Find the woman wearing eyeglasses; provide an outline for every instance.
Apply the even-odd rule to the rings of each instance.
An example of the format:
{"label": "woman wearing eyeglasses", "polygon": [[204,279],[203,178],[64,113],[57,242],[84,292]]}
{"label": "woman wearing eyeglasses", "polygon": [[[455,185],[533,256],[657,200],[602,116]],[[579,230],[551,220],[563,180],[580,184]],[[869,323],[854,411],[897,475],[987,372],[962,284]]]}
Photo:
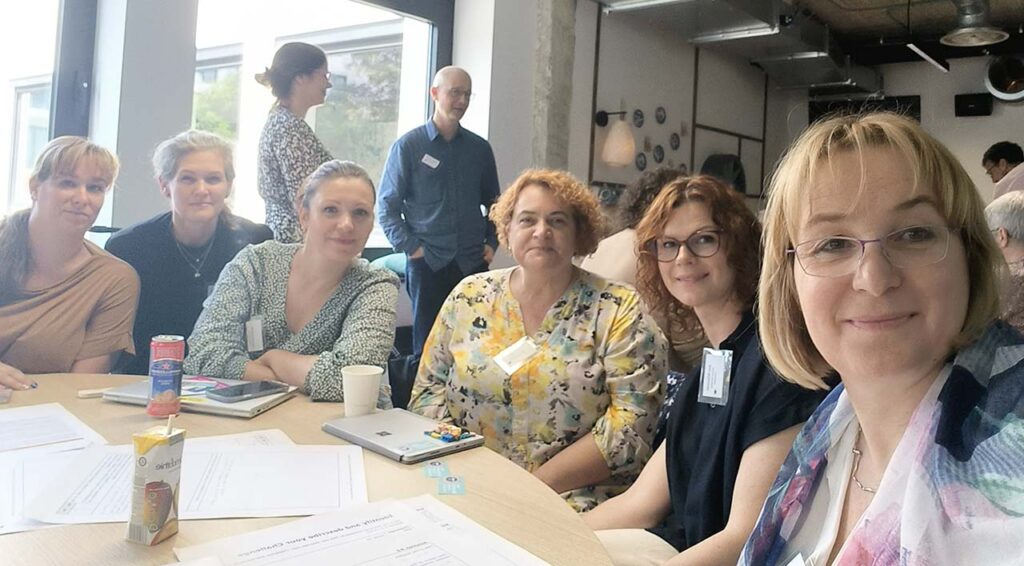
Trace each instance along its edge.
{"label": "woman wearing eyeglasses", "polygon": [[680,178],[664,188],[637,227],[637,239],[643,243],[638,265],[638,287],[647,304],[666,313],[677,312],[688,327],[700,326],[713,347],[705,351],[700,366],[686,376],[675,376],[681,383],[667,404],[669,413],[666,438],[630,489],[584,515],[584,520],[595,530],[617,564],[734,564],[754,523],[768,489],[799,428],[824,396],[823,392],[809,391],[780,380],[763,359],[752,308],[760,265],[760,225],[740,194],[710,176]]}
{"label": "woman wearing eyeglasses", "polygon": [[998,283],[1006,268],[986,224],[979,194],[957,159],[913,121],[890,113],[832,118],[809,127],[787,153],[774,177],[766,217],[765,260],[761,283],[761,333],[767,358],[780,373],[807,388],[821,388],[830,375],[842,379],[801,431],[774,484],[740,562],[745,565],[976,564],[1020,564],[1024,553],[1024,338],[999,321]]}
{"label": "woman wearing eyeglasses", "polygon": [[266,223],[273,231],[275,240],[285,243],[302,242],[302,234],[295,203],[295,198],[304,180],[322,164],[334,159],[304,119],[309,109],[324,103],[328,90],[332,87],[326,55],[318,46],[297,42],[283,44],[276,52],[271,67],[256,75],[256,81],[270,88],[276,100],[261,133],[258,154],[258,190],[266,205]]}

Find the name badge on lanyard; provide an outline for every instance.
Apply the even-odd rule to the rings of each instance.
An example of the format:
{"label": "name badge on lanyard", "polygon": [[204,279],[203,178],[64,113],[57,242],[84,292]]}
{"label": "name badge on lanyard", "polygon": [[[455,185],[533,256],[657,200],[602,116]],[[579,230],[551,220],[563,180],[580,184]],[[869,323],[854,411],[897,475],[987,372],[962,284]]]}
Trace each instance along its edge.
{"label": "name badge on lanyard", "polygon": [[727,404],[731,377],[733,351],[729,350],[722,350],[705,347],[703,351],[699,384],[698,401],[712,405],[723,406]]}
{"label": "name badge on lanyard", "polygon": [[509,377],[513,374],[538,353],[539,349],[530,338],[525,336],[512,345],[505,349],[493,358],[495,362]]}

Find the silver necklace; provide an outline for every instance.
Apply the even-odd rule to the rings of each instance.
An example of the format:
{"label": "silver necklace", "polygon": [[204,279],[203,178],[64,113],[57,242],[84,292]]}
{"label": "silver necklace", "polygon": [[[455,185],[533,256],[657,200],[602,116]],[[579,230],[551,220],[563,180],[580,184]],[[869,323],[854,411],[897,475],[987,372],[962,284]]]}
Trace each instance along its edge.
{"label": "silver necklace", "polygon": [[861,490],[867,493],[874,494],[877,492],[877,488],[874,488],[866,486],[857,478],[857,473],[862,455],[862,451],[856,447],[861,437],[861,431],[858,427],[857,437],[852,451],[854,458],[853,467],[851,475],[856,486]]}
{"label": "silver necklace", "polygon": [[211,237],[210,241],[206,245],[204,249],[198,257],[193,256],[187,252],[180,242],[176,238],[174,239],[178,252],[185,261],[194,272],[194,279],[199,279],[202,277],[201,272],[202,268],[206,261],[211,250],[215,238]]}

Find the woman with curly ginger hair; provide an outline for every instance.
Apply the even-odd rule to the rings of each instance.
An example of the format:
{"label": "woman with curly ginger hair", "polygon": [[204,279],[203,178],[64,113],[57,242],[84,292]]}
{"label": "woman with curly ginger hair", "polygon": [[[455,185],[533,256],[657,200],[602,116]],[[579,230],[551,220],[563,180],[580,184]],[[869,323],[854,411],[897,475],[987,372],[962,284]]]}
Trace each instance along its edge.
{"label": "woman with curly ginger hair", "polygon": [[739,194],[710,176],[681,178],[669,184],[652,204],[637,229],[638,242],[642,242],[638,271],[639,289],[650,309],[677,317],[685,328],[701,327],[715,349],[704,349],[704,363],[687,376],[669,375],[676,385],[666,406],[668,415],[667,436],[631,489],[583,516],[597,532],[616,564],[722,564],[735,562],[752,527],[770,484],[801,424],[807,419],[824,395],[781,381],[763,360],[752,310],[760,265],[760,225]]}
{"label": "woman with curly ginger hair", "polygon": [[637,293],[630,287],[603,279],[574,266],[571,258],[593,252],[602,231],[596,198],[577,179],[561,171],[527,170],[507,189],[490,211],[500,239],[519,266],[468,276],[448,296],[427,340],[409,410],[470,429],[486,437],[487,446],[519,464],[561,494],[578,510],[586,510],[627,487],[653,452],[651,444],[658,408],[662,402],[667,346],[652,320],[641,312]]}

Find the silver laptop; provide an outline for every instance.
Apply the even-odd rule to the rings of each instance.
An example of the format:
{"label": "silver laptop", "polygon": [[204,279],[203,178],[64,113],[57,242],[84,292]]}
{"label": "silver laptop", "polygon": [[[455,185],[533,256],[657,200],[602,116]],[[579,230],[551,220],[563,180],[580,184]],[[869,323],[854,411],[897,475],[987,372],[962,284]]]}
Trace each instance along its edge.
{"label": "silver laptop", "polygon": [[479,446],[484,443],[484,438],[476,434],[463,440],[448,442],[433,438],[423,433],[434,430],[438,423],[425,417],[400,409],[395,408],[362,416],[332,420],[323,424],[323,430],[352,443],[402,463],[411,464]]}
{"label": "silver laptop", "polygon": [[[188,376],[183,379],[181,403],[183,411],[246,418],[251,418],[295,396],[297,388],[293,386],[284,392],[233,403],[225,403],[205,397],[207,391],[219,389],[244,382],[240,381],[198,376]],[[150,388],[149,379],[106,390],[103,394],[104,400],[137,405],[147,405]]]}

